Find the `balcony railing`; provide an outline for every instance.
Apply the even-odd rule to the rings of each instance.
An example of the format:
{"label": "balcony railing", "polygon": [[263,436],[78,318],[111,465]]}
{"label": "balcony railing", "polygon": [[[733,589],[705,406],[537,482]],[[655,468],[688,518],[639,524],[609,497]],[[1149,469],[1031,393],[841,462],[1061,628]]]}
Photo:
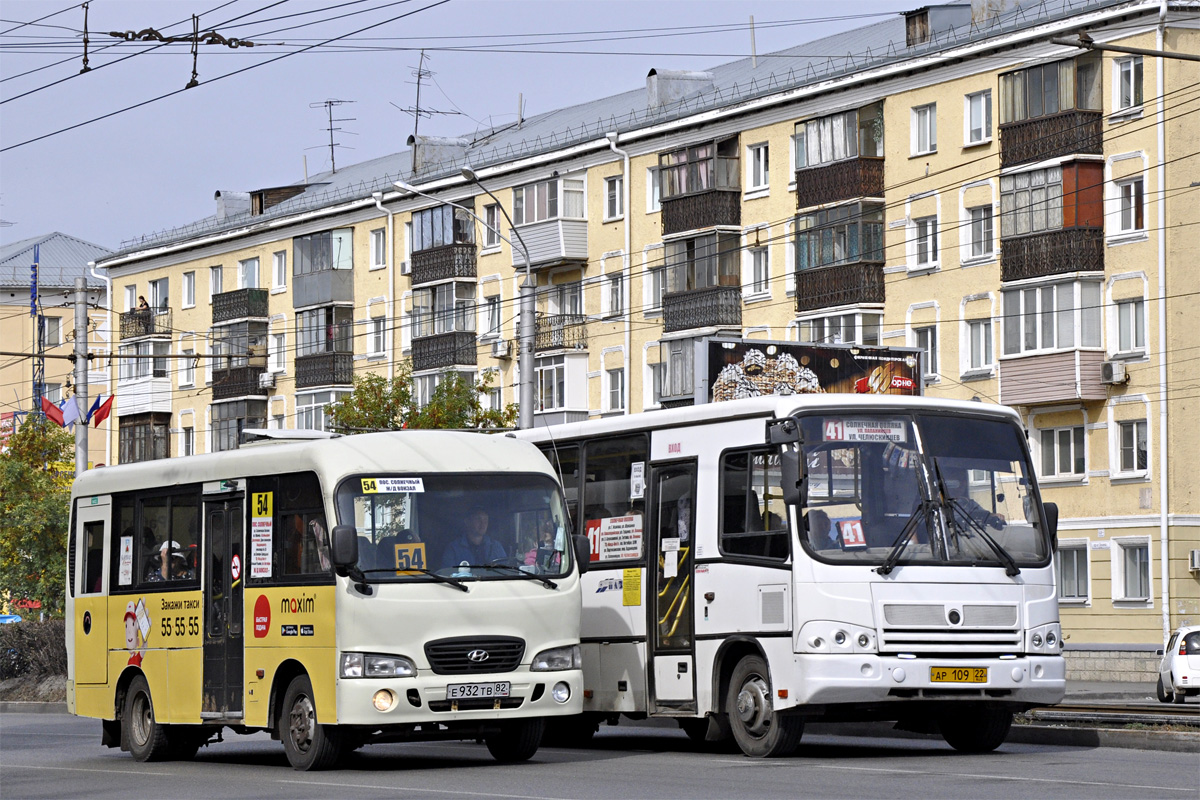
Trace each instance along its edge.
{"label": "balcony railing", "polygon": [[884,159],[880,157],[859,157],[835,162],[821,166],[797,170],[795,174],[797,205],[800,209],[863,197],[882,197],[884,193]]}
{"label": "balcony railing", "polygon": [[457,243],[412,253],[411,258],[411,284],[415,286],[436,281],[458,278],[476,278],[476,245],[469,243]]}
{"label": "balcony railing", "polygon": [[296,388],[303,388],[332,385],[351,385],[353,376],[353,355],[349,353],[326,352],[296,357]]}
{"label": "balcony railing", "polygon": [[144,337],[157,337],[170,338],[172,334],[172,314],[170,309],[160,309],[158,310],[131,311],[120,314],[120,336],[122,340]]}
{"label": "balcony railing", "polygon": [[551,350],[568,349],[582,350],[587,348],[587,315],[569,314],[544,314],[536,316],[534,349],[538,352]]}
{"label": "balcony railing", "polygon": [[1103,139],[1102,112],[1074,110],[1047,116],[1005,124],[999,127],[1001,168],[1005,168],[1017,165],[1076,154],[1103,154]]}
{"label": "balcony railing", "polygon": [[882,262],[857,262],[800,270],[796,274],[796,306],[798,312],[802,312],[845,305],[869,303],[883,303],[885,299],[885,287]]}
{"label": "balcony railing", "polygon": [[413,338],[412,343],[413,371],[448,368],[458,365],[477,365],[477,349],[475,333],[470,331],[456,331],[425,337]]}
{"label": "balcony railing", "polygon": [[661,222],[663,235],[669,235],[716,226],[741,226],[741,191],[717,190],[710,191],[670,198],[662,198],[661,203]]}
{"label": "balcony railing", "polygon": [[269,294],[267,289],[248,288],[215,294],[212,299],[212,320],[214,324],[249,318],[259,318],[266,319],[268,315],[268,300]]}
{"label": "balcony railing", "polygon": [[740,328],[742,323],[741,287],[736,286],[716,286],[702,289],[689,290],[663,294],[662,304],[664,333],[708,327]]}
{"label": "balcony railing", "polygon": [[223,400],[249,396],[266,397],[267,389],[260,387],[259,376],[265,373],[265,369],[258,367],[240,366],[227,369],[214,369],[213,373],[212,394],[214,400]]}
{"label": "balcony railing", "polygon": [[1076,227],[1023,236],[1001,239],[1001,281],[1011,281],[1084,271],[1104,271],[1104,236],[1102,227]]}

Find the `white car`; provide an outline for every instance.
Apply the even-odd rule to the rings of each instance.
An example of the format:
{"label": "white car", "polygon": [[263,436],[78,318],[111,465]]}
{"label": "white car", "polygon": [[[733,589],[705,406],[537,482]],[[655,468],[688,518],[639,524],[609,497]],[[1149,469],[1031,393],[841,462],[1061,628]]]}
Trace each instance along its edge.
{"label": "white car", "polygon": [[1171,635],[1160,664],[1157,692],[1158,701],[1165,702],[1183,703],[1187,695],[1200,695],[1200,626],[1182,626]]}

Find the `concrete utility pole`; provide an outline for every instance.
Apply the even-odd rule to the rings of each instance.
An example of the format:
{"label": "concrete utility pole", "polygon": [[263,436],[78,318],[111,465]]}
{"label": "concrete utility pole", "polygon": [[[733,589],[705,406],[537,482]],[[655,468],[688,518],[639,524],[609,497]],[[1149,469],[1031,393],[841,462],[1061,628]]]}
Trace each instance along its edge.
{"label": "concrete utility pole", "polygon": [[79,476],[88,469],[88,425],[86,417],[89,408],[88,399],[88,330],[86,277],[77,277],[75,281],[74,309],[75,315],[75,339],[74,343],[75,363],[75,397],[70,401],[77,404],[79,410],[78,419],[75,426],[75,476]]}

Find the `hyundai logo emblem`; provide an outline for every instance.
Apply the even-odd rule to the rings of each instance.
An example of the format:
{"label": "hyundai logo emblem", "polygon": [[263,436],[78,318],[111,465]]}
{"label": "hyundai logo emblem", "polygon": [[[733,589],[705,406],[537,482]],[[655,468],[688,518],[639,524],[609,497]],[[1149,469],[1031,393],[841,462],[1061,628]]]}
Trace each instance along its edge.
{"label": "hyundai logo emblem", "polygon": [[481,663],[489,659],[489,654],[486,650],[480,649],[476,649],[469,652],[467,655],[468,660],[474,663]]}

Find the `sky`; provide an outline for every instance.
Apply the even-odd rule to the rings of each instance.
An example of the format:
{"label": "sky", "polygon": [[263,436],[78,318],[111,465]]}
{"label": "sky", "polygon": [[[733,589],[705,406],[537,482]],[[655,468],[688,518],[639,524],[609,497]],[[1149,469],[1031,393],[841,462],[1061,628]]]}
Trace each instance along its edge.
{"label": "sky", "polygon": [[[452,136],[515,120],[521,94],[526,116],[644,86],[649,69],[702,69],[751,55],[750,16],[754,17],[754,46],[759,55],[871,23],[919,5],[910,0],[857,0],[824,4],[806,0],[304,0],[91,0],[87,12],[89,72],[82,73],[84,9],[61,0],[5,0],[0,5],[0,245],[57,231],[114,249],[129,239],[193,222],[215,213],[214,191],[245,191],[294,183],[330,168],[328,100],[346,101],[333,109],[336,164],[343,166],[402,151],[414,127],[417,67],[424,47],[429,77],[422,81],[420,107],[434,113],[419,120],[421,135]],[[202,35],[211,31],[240,47],[217,43],[198,46],[197,85],[186,90],[193,68],[190,43],[126,41],[108,33],[155,31],[164,37],[192,35],[194,13]]]}

